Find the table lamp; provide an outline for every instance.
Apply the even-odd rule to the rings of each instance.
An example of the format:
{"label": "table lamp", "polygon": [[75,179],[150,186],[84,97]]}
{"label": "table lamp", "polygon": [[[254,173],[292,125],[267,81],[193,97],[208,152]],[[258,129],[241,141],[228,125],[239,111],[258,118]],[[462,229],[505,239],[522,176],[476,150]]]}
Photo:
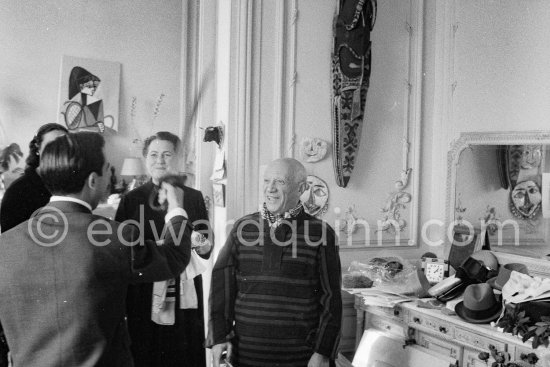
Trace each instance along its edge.
{"label": "table lamp", "polygon": [[126,158],[124,159],[120,175],[127,176],[133,176],[133,180],[128,187],[128,191],[132,190],[140,185],[141,181],[137,178],[146,174],[146,172],[143,164],[141,158],[132,157],[130,158]]}

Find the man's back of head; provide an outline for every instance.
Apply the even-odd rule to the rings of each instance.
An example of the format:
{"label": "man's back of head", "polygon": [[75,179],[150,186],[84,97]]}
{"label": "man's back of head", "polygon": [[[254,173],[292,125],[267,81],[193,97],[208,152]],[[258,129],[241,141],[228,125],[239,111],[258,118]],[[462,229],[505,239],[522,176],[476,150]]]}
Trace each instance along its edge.
{"label": "man's back of head", "polygon": [[103,136],[94,132],[79,132],[58,137],[47,145],[42,153],[41,160],[38,172],[49,191],[54,195],[72,196],[77,195],[85,189],[90,176],[99,177],[103,176],[105,165],[104,147],[105,143]]}

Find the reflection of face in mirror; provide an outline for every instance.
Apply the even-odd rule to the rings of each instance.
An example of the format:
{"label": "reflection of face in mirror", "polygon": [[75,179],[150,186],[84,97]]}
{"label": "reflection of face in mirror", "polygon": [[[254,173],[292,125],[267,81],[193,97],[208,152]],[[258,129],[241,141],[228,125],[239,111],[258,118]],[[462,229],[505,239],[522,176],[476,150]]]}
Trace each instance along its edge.
{"label": "reflection of face in mirror", "polygon": [[303,158],[306,162],[310,162],[311,163],[319,161],[324,158],[327,152],[327,142],[321,139],[317,138],[306,137],[302,141],[302,145],[301,149]]}
{"label": "reflection of face in mirror", "polygon": [[523,145],[523,152],[521,160],[521,169],[530,169],[538,167],[540,166],[542,155],[542,145]]}
{"label": "reflection of face in mirror", "polygon": [[309,214],[314,216],[322,214],[327,210],[328,204],[329,193],[327,184],[323,180],[316,176],[310,175],[307,178],[307,188],[305,192],[301,195],[300,199],[304,207],[304,210]]}
{"label": "reflection of face in mirror", "polygon": [[533,218],[537,213],[540,207],[540,204],[542,199],[540,190],[538,186],[534,181],[529,180],[518,183],[513,189],[511,193],[511,198],[513,206],[512,208],[512,212],[516,217],[525,218]]}
{"label": "reflection of face in mirror", "polygon": [[542,145],[510,145],[508,148],[508,155],[506,164],[508,171],[508,180],[513,187],[518,181],[524,181],[530,177],[539,174],[539,168],[541,165],[543,150]]}

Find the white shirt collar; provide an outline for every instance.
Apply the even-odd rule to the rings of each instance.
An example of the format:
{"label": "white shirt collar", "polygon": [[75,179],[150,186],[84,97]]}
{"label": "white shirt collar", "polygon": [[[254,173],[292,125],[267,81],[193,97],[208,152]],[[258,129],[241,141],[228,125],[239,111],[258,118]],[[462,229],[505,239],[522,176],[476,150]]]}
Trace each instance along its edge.
{"label": "white shirt collar", "polygon": [[50,202],[70,201],[82,205],[91,211],[92,211],[92,208],[90,204],[80,199],[79,199],[72,197],[64,196],[54,195],[50,198]]}

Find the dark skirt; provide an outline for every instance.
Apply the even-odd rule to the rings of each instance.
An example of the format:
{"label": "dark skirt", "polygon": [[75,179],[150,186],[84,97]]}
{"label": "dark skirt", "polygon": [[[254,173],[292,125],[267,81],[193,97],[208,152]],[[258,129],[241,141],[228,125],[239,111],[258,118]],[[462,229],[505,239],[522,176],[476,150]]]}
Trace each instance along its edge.
{"label": "dark skirt", "polygon": [[127,304],[128,314],[128,326],[131,342],[131,349],[134,360],[135,367],[206,367],[204,341],[204,323],[202,299],[202,281],[200,276],[194,279],[200,305],[198,309],[179,309],[179,302],[176,302],[175,325],[159,325],[151,321],[152,284],[133,285],[129,287]]}

